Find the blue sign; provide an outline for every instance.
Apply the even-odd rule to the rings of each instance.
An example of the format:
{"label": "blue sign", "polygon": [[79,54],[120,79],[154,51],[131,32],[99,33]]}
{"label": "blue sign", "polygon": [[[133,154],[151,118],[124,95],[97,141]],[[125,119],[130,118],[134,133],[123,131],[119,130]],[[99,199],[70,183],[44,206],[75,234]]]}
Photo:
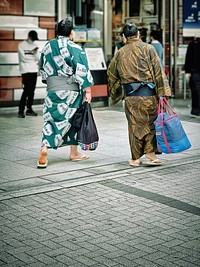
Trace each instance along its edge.
{"label": "blue sign", "polygon": [[199,35],[200,37],[200,1],[188,0],[183,0],[183,35],[186,36],[195,36]]}

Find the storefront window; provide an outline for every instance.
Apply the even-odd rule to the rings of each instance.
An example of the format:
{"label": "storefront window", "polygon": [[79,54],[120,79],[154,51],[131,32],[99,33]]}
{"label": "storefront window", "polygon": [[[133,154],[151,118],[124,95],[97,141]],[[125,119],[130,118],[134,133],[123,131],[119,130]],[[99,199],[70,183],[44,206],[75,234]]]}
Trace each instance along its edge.
{"label": "storefront window", "polygon": [[54,17],[55,15],[55,2],[54,0],[50,0],[36,1],[38,2],[32,1],[24,0],[24,15],[36,16],[45,16]]}
{"label": "storefront window", "polygon": [[88,0],[84,1],[78,0],[74,0],[76,1],[67,1],[67,13],[73,18],[74,22],[74,31],[75,29],[74,41],[78,43],[84,43],[82,44],[88,47],[89,46],[98,46],[96,45],[102,46],[103,44],[103,22],[104,20],[103,15],[104,5],[104,1],[100,0]]}

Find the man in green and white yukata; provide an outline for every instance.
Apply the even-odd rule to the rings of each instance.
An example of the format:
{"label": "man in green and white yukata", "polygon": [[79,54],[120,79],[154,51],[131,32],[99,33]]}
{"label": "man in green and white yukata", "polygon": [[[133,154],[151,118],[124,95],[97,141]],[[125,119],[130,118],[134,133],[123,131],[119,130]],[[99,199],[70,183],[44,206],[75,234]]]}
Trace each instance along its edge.
{"label": "man in green and white yukata", "polygon": [[81,47],[72,41],[73,33],[73,23],[70,18],[66,18],[58,23],[58,37],[47,42],[42,52],[39,64],[42,81],[47,84],[47,95],[44,102],[43,116],[44,120],[42,135],[42,139],[41,150],[37,165],[38,168],[46,168],[48,163],[47,156],[47,152],[48,148],[56,149],[59,147],[66,145],[70,145],[70,154],[69,159],[74,161],[88,159],[89,155],[83,155],[78,152],[77,131],[72,125],[73,117],[77,109],[82,105],[84,101],[89,102],[91,101],[91,87],[94,83],[88,66],[88,62],[85,53]]}

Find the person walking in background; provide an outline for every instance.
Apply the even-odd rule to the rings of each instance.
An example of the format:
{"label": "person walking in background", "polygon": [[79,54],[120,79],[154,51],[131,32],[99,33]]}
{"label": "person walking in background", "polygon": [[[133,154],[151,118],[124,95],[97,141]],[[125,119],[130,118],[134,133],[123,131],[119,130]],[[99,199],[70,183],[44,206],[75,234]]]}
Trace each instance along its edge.
{"label": "person walking in background", "polygon": [[161,63],[164,70],[163,57],[163,47],[159,40],[159,33],[160,35],[159,31],[155,30],[153,30],[152,32],[151,30],[150,36],[151,40],[150,44],[154,47],[161,61]]}
{"label": "person walking in background", "polygon": [[116,54],[118,50],[124,46],[126,42],[126,39],[122,32],[120,32],[120,35],[121,41],[116,44],[115,46],[114,55]]}
{"label": "person walking in background", "polygon": [[19,104],[19,108],[18,115],[19,118],[25,118],[25,108],[27,105],[26,115],[29,116],[37,116],[37,113],[33,111],[32,107],[34,99],[34,95],[37,79],[38,68],[39,54],[37,45],[33,41],[38,40],[38,36],[36,31],[32,30],[28,33],[28,38],[20,43],[19,44],[18,49],[19,65],[19,69],[22,76],[23,90]]}
{"label": "person walking in background", "polygon": [[108,85],[111,98],[115,96],[115,91],[118,90],[120,82],[122,84],[125,97],[125,112],[128,123],[129,140],[132,159],[128,161],[130,166],[137,167],[141,165],[140,158],[144,155],[149,160],[145,164],[154,165],[160,165],[161,161],[156,156],[156,140],[154,122],[156,120],[158,112],[158,103],[159,97],[170,96],[171,92],[167,79],[162,70],[160,60],[154,48],[149,44],[142,41],[139,37],[139,32],[135,24],[129,23],[123,27],[123,33],[127,39],[126,43],[113,58],[108,68]]}
{"label": "person walking in background", "polygon": [[70,145],[70,154],[69,159],[72,161],[78,161],[88,159],[89,155],[83,155],[79,153],[77,147],[78,143],[77,138],[77,129],[72,126],[73,121],[73,117],[77,109],[82,106],[84,101],[89,102],[91,101],[91,86],[94,82],[89,69],[86,55],[82,48],[71,40],[73,37],[73,23],[70,17],[58,22],[58,37],[48,42],[43,49],[39,64],[42,81],[47,84],[47,95],[44,102],[43,114],[44,122],[42,136],[41,152],[37,164],[37,168],[46,168],[48,163],[47,156],[47,149],[50,148],[56,149],[59,147],[66,145]]}
{"label": "person walking in background", "polygon": [[184,67],[186,74],[186,79],[189,80],[189,85],[191,90],[192,104],[191,115],[196,117],[200,117],[200,39],[198,38],[189,43],[186,54],[185,63]]}
{"label": "person walking in background", "polygon": [[147,35],[148,29],[143,27],[139,29],[138,29],[140,34],[139,37],[143,42],[147,42]]}

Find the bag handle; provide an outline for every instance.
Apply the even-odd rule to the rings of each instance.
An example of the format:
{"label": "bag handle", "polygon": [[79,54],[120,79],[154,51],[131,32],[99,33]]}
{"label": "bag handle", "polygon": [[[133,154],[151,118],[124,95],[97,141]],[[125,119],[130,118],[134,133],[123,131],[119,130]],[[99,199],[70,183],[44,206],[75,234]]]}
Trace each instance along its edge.
{"label": "bag handle", "polygon": [[176,113],[170,105],[166,97],[161,97],[159,98],[158,109],[158,114],[166,112],[168,115],[172,115],[176,114]]}

